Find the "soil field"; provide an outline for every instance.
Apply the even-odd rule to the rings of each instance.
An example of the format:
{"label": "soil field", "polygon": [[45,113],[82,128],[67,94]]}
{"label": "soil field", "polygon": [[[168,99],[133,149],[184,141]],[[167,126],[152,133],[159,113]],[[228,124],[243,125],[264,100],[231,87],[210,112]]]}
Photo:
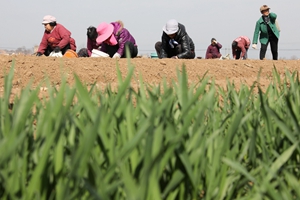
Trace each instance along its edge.
{"label": "soil field", "polygon": [[[195,59],[190,60],[174,59],[161,59],[139,58],[134,58],[129,61],[136,68],[134,73],[137,78],[141,75],[145,83],[154,84],[158,84],[162,82],[164,77],[169,83],[172,80],[177,80],[177,68],[181,69],[182,65],[186,66],[188,78],[190,83],[198,81],[205,75],[215,80],[216,84],[222,87],[226,86],[228,80],[235,83],[238,88],[241,82],[250,86],[257,80],[257,75],[261,69],[259,82],[262,87],[267,87],[270,82],[272,75],[272,71],[275,67],[282,76],[287,69],[292,72],[300,70],[300,60],[280,60],[276,61],[270,60],[217,60]],[[1,69],[0,76],[0,94],[3,94],[4,88],[4,77],[14,62],[15,68],[13,82],[12,98],[19,93],[22,88],[32,82],[32,87],[36,87],[48,77],[52,85],[59,86],[62,79],[62,74],[67,78],[67,82],[72,85],[74,82],[74,74],[77,74],[83,83],[90,84],[96,83],[100,87],[105,87],[109,82],[113,87],[117,86],[117,75],[116,70],[118,65],[123,76],[126,76],[128,68],[128,59],[94,58],[65,58],[39,57],[28,55],[0,55],[0,65]],[[132,82],[133,86],[138,85],[138,81],[133,79]],[[42,88],[40,93],[47,93],[47,89]]]}

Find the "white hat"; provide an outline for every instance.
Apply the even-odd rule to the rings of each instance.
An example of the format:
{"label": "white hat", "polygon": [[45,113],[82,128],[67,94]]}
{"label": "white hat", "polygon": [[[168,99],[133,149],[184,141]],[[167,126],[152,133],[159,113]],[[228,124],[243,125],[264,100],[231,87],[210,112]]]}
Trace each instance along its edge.
{"label": "white hat", "polygon": [[173,34],[177,32],[179,28],[178,26],[178,22],[174,19],[170,19],[172,20],[169,20],[163,28],[163,31],[168,35],[169,35]]}
{"label": "white hat", "polygon": [[42,24],[47,24],[52,22],[56,22],[56,18],[50,15],[45,15],[47,16],[44,16]]}

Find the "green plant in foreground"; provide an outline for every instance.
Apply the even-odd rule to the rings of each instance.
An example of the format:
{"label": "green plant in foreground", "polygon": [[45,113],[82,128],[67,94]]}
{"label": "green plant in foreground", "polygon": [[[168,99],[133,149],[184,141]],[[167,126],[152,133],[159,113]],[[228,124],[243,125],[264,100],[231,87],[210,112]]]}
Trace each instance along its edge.
{"label": "green plant in foreground", "polygon": [[[237,91],[233,83],[228,82],[226,90],[216,87],[214,83],[208,84],[208,78],[204,77],[195,84],[189,85],[184,65],[181,74],[178,70],[178,81],[169,87],[164,80],[161,85],[153,86],[141,85],[136,91],[130,85],[133,75],[134,67],[129,67],[127,77],[123,80],[118,69],[118,89],[114,92],[109,86],[102,91],[94,87],[90,89],[83,85],[77,76],[75,85],[71,88],[64,79],[59,90],[49,87],[49,99],[43,100],[38,99],[38,89],[32,90],[29,86],[24,89],[19,97],[14,100],[12,109],[8,108],[13,75],[14,64],[5,79],[5,91],[0,100],[0,199],[7,199],[145,199],[164,199],[168,200],[195,199],[300,199],[299,162],[300,158],[299,135],[299,118],[300,94],[298,74],[287,72],[283,81],[274,68],[274,80],[264,92],[258,87],[258,93],[254,93],[255,85],[250,88],[244,85]],[[142,76],[138,82],[143,83]]]}

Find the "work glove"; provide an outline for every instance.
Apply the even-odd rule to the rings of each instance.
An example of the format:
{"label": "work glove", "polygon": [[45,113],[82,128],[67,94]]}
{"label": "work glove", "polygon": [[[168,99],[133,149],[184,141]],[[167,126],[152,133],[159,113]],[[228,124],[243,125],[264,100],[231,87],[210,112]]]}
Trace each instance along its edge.
{"label": "work glove", "polygon": [[57,53],[60,51],[60,47],[56,46],[54,49],[54,52]]}
{"label": "work glove", "polygon": [[252,44],[252,48],[255,49],[257,49],[257,45],[256,44]]}
{"label": "work glove", "polygon": [[40,52],[37,52],[36,55],[37,56],[41,56],[44,55]]}
{"label": "work glove", "polygon": [[112,58],[121,58],[121,55],[120,54],[116,52],[113,56]]}

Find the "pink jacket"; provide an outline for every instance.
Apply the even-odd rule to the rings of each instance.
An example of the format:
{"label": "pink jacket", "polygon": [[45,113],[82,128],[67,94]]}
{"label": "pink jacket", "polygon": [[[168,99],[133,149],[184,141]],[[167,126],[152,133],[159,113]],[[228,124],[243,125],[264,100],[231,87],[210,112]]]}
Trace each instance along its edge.
{"label": "pink jacket", "polygon": [[70,43],[71,49],[75,51],[76,51],[76,46],[75,41],[72,37],[71,39],[71,32],[64,27],[63,25],[59,24],[57,24],[51,32],[49,32],[45,30],[42,40],[39,46],[38,52],[44,53],[48,46],[49,46],[53,49],[57,46],[61,48],[61,49],[65,47],[66,45]]}
{"label": "pink jacket", "polygon": [[[241,49],[241,53],[240,57],[242,58],[246,53],[246,49],[249,49],[250,45],[250,39],[246,36],[241,36],[237,38],[233,41],[236,41],[237,43],[237,48]],[[232,49],[232,53],[234,58],[236,57],[236,52],[235,50],[237,49]]]}

